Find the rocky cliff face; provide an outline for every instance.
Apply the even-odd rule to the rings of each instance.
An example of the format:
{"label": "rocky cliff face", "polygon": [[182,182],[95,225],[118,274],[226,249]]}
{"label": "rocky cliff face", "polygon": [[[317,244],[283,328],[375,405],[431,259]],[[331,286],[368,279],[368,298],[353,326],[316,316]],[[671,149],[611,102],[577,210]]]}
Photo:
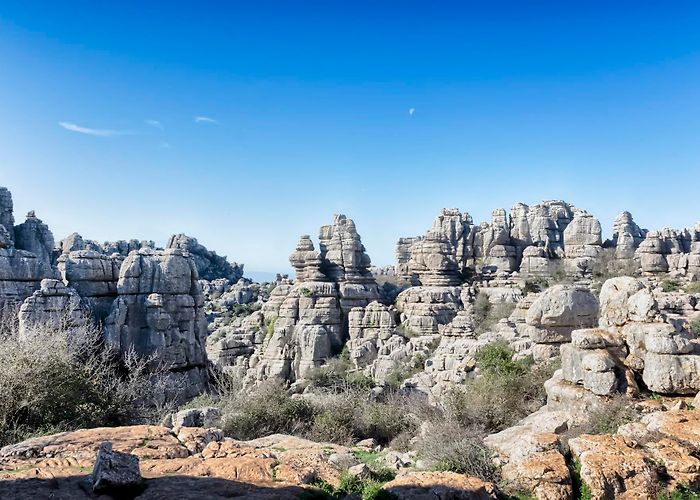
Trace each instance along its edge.
{"label": "rocky cliff face", "polygon": [[41,279],[56,277],[56,271],[51,266],[50,257],[53,244],[53,237],[47,226],[42,223],[31,211],[28,215],[27,222],[14,227],[13,203],[11,193],[5,188],[0,188],[0,307],[14,303],[19,303],[29,296],[40,287]]}
{"label": "rocky cliff face", "polygon": [[182,383],[185,397],[192,397],[203,391],[207,381],[207,359],[205,343],[207,333],[202,294],[194,259],[180,249],[173,248],[160,251],[142,249],[129,255],[122,264],[117,285],[117,296],[105,321],[105,336],[107,343],[122,355],[126,355],[132,350],[139,356],[152,357],[154,366],[171,371],[173,377]]}
{"label": "rocky cliff face", "polygon": [[243,277],[243,266],[236,263],[229,263],[226,258],[218,255],[214,252],[209,250],[198,242],[196,238],[191,237],[184,234],[178,234],[170,237],[170,238],[165,248],[177,248],[188,252],[192,257],[197,267],[198,272],[201,279],[210,280],[224,278],[234,282]]}

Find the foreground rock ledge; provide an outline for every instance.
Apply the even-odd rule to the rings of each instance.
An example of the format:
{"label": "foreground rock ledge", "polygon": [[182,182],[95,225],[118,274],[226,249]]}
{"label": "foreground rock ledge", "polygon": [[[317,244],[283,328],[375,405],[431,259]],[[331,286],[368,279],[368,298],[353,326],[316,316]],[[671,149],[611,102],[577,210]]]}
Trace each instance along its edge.
{"label": "foreground rock ledge", "polygon": [[[210,428],[178,427],[171,429],[165,427],[141,425],[112,428],[96,428],[39,437],[0,449],[0,499],[80,499],[99,498],[92,490],[89,478],[102,443],[111,442],[113,453],[125,453],[137,457],[143,479],[142,488],[134,498],[145,499],[173,498],[186,499],[192,498],[295,499],[312,488],[311,483],[319,479],[337,486],[341,472],[328,460],[332,454],[351,453],[347,447],[282,435],[274,435],[250,441],[238,441],[223,437],[221,430]],[[385,486],[399,499],[447,498],[482,499],[496,498],[496,486],[466,476],[452,473],[408,472]]]}

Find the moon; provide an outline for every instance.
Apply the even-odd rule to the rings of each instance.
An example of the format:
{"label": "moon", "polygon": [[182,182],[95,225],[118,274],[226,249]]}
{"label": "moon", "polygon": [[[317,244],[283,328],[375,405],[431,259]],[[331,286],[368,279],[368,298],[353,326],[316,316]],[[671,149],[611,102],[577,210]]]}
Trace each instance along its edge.
{"label": "moon", "polygon": [[412,116],[415,112],[415,108],[410,108],[408,111],[409,115],[411,115]]}

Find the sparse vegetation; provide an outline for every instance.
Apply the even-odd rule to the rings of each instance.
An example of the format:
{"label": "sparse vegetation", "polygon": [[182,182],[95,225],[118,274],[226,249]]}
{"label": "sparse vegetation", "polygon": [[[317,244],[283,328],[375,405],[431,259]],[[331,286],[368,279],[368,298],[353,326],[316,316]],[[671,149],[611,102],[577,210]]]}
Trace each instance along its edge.
{"label": "sparse vegetation", "polygon": [[678,279],[672,278],[667,278],[661,282],[660,286],[664,292],[675,292],[681,290],[681,283]]}
{"label": "sparse vegetation", "polygon": [[476,297],[473,304],[473,312],[474,324],[476,332],[480,334],[485,332],[492,328],[499,320],[506,318],[512,313],[515,307],[515,303],[506,303],[492,304],[487,294],[483,292],[479,292]]}
{"label": "sparse vegetation", "polygon": [[266,317],[264,321],[266,334],[266,338],[271,338],[274,333],[274,328],[276,323],[278,319],[278,315],[274,314],[267,317]]}
{"label": "sparse vegetation", "polygon": [[0,344],[0,445],[16,442],[31,436],[89,427],[123,425],[148,422],[159,419],[172,403],[164,401],[163,394],[165,390],[176,391],[163,372],[153,374],[153,361],[130,354],[120,359],[102,343],[100,330],[96,326],[69,327],[68,321],[60,318],[49,324],[34,327],[24,333],[23,340],[19,340],[15,322],[4,322],[0,327],[4,339]]}
{"label": "sparse vegetation", "polygon": [[700,316],[689,322],[689,327],[693,334],[697,335],[695,336],[700,336]]}
{"label": "sparse vegetation", "polygon": [[688,284],[684,287],[684,291],[689,294],[700,294],[700,281],[695,281]]}
{"label": "sparse vegetation", "polygon": [[[211,395],[205,402],[202,398],[196,403],[219,406],[224,414],[223,430],[227,435],[239,439],[250,439],[276,433],[285,433],[322,441],[347,445],[362,439],[373,438],[385,445],[403,432],[415,431],[418,421],[412,416],[417,403],[414,399],[390,392],[381,402],[370,399],[368,387],[349,383],[332,381],[328,387],[318,387],[312,398],[290,395],[281,385],[271,382],[263,383],[250,392],[241,389],[239,383],[226,381],[226,376],[222,375],[223,382],[218,383],[218,393]],[[328,380],[326,373],[321,380]]]}
{"label": "sparse vegetation", "polygon": [[548,281],[543,277],[530,277],[525,280],[523,287],[523,291],[525,295],[532,293],[538,293],[549,287]]}

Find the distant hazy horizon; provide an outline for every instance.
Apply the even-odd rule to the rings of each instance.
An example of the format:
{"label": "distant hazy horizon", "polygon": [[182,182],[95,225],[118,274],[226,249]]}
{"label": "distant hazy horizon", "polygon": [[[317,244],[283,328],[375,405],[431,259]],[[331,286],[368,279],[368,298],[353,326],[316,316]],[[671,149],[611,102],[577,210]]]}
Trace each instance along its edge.
{"label": "distant hazy horizon", "polygon": [[695,203],[700,166],[700,4],[693,2],[539,2],[534,6],[519,2],[407,2],[203,2],[175,6],[164,2],[69,2],[53,3],[3,2],[0,13],[0,184],[12,190],[18,222],[33,208],[58,240],[75,231],[92,240],[152,239],[162,246],[170,234],[183,232],[253,272],[290,272],[288,258],[302,233],[316,238],[319,226],[330,223],[334,212],[353,218],[374,265],[392,264],[396,238],[423,234],[443,206],[470,212],[476,222],[488,221],[493,209],[560,198],[592,213],[601,221],[605,239],[618,212],[629,210],[639,225],[648,229],[691,227],[700,217]]}

